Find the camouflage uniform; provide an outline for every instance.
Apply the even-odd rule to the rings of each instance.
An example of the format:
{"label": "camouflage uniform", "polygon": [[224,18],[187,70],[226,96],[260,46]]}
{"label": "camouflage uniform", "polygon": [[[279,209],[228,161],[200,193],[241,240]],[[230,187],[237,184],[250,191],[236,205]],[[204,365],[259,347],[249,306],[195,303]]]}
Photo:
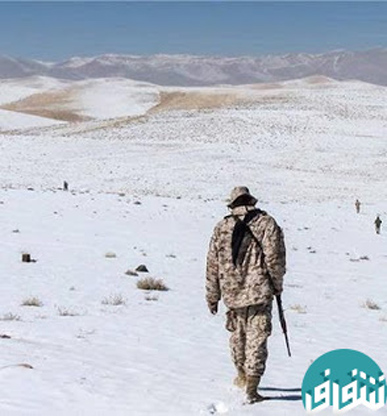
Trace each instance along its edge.
{"label": "camouflage uniform", "polygon": [[[255,209],[253,205],[245,205],[232,208],[232,215],[226,217],[216,225],[210,243],[207,259],[206,288],[206,298],[211,310],[211,305],[215,305],[222,298],[228,308],[226,328],[232,332],[230,342],[231,352],[233,361],[238,370],[242,370],[247,376],[256,376],[261,377],[264,372],[267,358],[267,340],[271,332],[271,312],[273,295],[281,293],[283,288],[283,277],[285,273],[285,248],[282,230],[271,216],[262,211],[247,224],[253,234],[246,233],[242,242],[236,265],[232,262],[232,236],[237,218],[243,219],[246,214]],[[256,200],[252,197],[254,205]]]}
{"label": "camouflage uniform", "polygon": [[262,376],[265,370],[266,362],[268,354],[267,347],[267,340],[271,333],[271,304],[267,305],[256,305],[230,310],[228,317],[227,327],[232,330],[230,341],[230,346],[232,359],[236,368],[241,369],[249,376]]}

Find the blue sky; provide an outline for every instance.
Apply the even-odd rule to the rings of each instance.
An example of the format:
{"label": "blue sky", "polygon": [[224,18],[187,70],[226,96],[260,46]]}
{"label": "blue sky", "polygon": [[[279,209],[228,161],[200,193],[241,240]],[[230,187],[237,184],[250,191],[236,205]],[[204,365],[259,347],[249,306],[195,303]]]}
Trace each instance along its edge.
{"label": "blue sky", "polygon": [[322,52],[335,49],[357,50],[387,46],[387,2],[151,2],[16,2],[0,2],[0,55],[6,55],[47,60],[61,60],[73,56],[91,56],[106,53],[120,53],[131,54],[180,53],[214,55],[258,55],[270,53],[305,52]]}

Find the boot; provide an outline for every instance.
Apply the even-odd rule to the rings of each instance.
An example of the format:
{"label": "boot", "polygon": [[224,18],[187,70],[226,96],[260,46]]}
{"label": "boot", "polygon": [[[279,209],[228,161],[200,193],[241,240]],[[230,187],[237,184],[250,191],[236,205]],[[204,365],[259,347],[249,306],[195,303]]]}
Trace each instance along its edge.
{"label": "boot", "polygon": [[247,381],[246,385],[247,403],[250,404],[257,403],[262,401],[266,399],[258,393],[257,390],[260,381],[260,377],[258,376],[247,376],[246,381]]}
{"label": "boot", "polygon": [[234,385],[242,389],[246,387],[246,375],[244,370],[243,367],[238,367],[237,370],[238,373],[236,378],[234,380]]}

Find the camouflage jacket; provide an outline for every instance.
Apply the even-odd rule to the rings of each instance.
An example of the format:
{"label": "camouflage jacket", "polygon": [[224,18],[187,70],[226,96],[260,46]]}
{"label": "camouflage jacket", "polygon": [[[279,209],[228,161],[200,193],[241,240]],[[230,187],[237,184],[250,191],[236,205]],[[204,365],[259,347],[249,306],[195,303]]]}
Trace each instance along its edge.
{"label": "camouflage jacket", "polygon": [[235,216],[242,220],[248,211],[255,208],[251,206],[241,206],[232,209],[232,215],[226,217],[216,225],[210,243],[207,259],[206,284],[206,299],[208,303],[216,303],[222,298],[227,308],[237,308],[260,304],[269,304],[272,300],[273,294],[281,293],[283,288],[283,279],[286,269],[286,256],[284,240],[282,231],[273,218],[264,212],[250,221],[248,225],[253,234],[246,233],[242,243],[241,249],[244,253],[243,261],[234,266],[232,259],[232,249],[231,245],[232,235],[236,221]]}

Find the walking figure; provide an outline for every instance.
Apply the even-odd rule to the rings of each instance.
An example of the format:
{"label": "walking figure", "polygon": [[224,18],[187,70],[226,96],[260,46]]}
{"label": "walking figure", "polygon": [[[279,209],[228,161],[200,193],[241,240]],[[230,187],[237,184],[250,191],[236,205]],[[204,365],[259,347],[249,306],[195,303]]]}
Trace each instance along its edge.
{"label": "walking figure", "polygon": [[271,315],[273,297],[281,294],[283,290],[283,278],[286,268],[286,257],[284,240],[282,230],[271,216],[255,207],[257,200],[246,187],[237,187],[232,190],[228,206],[232,214],[227,216],[216,225],[210,243],[207,259],[206,286],[206,299],[210,312],[215,315],[218,311],[218,303],[221,298],[228,309],[226,323],[226,329],[231,332],[230,345],[232,359],[238,373],[233,383],[241,388],[246,388],[247,403],[256,403],[266,399],[258,393],[257,389],[265,370],[268,355],[267,342],[272,330]]}
{"label": "walking figure", "polygon": [[360,202],[357,198],[355,202],[356,211],[359,215],[360,211],[361,204]]}
{"label": "walking figure", "polygon": [[374,222],[375,226],[375,228],[376,234],[380,234],[380,230],[382,222],[382,221],[379,216],[378,214]]}

